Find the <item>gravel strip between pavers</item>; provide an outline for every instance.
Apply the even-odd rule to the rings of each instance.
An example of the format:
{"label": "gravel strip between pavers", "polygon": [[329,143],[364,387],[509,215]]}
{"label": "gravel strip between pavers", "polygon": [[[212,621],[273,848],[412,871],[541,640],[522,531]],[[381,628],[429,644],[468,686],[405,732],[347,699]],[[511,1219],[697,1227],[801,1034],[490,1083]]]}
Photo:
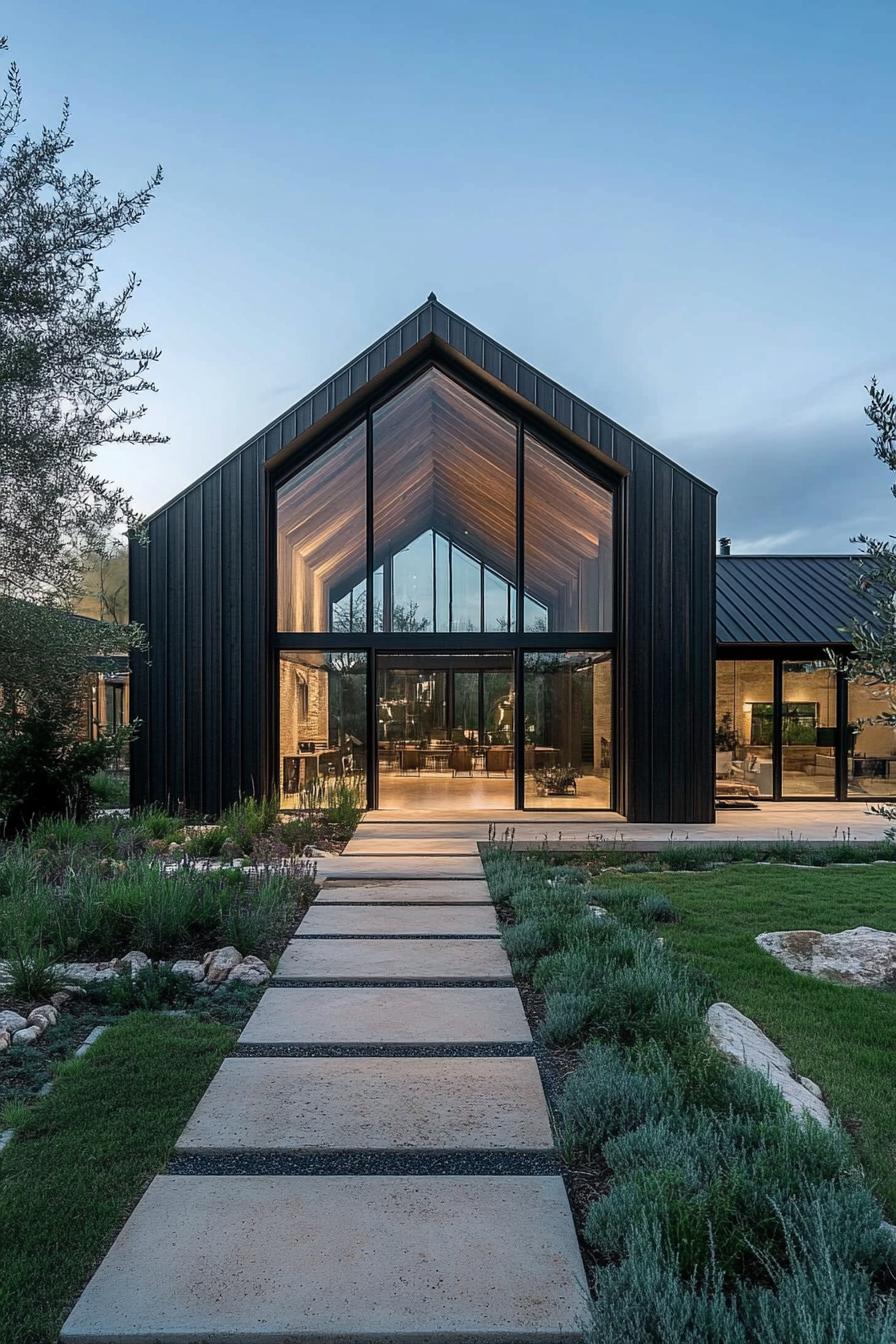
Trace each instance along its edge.
{"label": "gravel strip between pavers", "polygon": [[440,979],[422,978],[354,979],[341,978],[309,979],[290,977],[279,977],[275,974],[270,983],[273,988],[447,988],[455,989],[472,988],[505,989],[512,987],[512,983],[508,978],[480,979]]}
{"label": "gravel strip between pavers", "polygon": [[342,1057],[346,1058],[392,1056],[406,1057],[425,1056],[434,1058],[455,1057],[529,1056],[535,1052],[531,1042],[499,1042],[410,1044],[386,1043],[333,1044],[243,1043],[237,1042],[232,1052],[234,1057]]}
{"label": "gravel strip between pavers", "polygon": [[379,932],[375,933],[301,933],[301,937],[305,942],[323,939],[329,941],[339,940],[350,941],[379,940],[387,939],[397,941],[456,941],[497,940],[501,935],[496,931],[491,933],[430,933],[426,932],[402,933]]}
{"label": "gravel strip between pavers", "polygon": [[561,1168],[554,1153],[520,1151],[464,1150],[393,1152],[379,1150],[350,1150],[322,1153],[298,1153],[285,1151],[247,1150],[229,1150],[199,1154],[176,1153],[168,1165],[165,1173],[172,1175],[350,1175],[448,1176],[479,1175],[485,1176],[557,1174]]}

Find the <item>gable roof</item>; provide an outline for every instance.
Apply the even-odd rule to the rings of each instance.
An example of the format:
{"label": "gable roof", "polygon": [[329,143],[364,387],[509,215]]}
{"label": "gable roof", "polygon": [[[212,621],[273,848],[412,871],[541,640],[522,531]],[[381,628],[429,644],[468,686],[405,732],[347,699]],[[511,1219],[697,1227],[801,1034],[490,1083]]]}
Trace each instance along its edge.
{"label": "gable roof", "polygon": [[288,453],[295,441],[348,407],[351,400],[371,394],[391,371],[399,372],[401,362],[419,352],[445,350],[557,427],[569,432],[628,473],[638,450],[673,468],[676,473],[715,495],[713,488],[642,440],[577,397],[443,305],[432,293],[427,301],[349,363],[148,516],[149,522],[231,460],[247,452],[258,452],[265,464]]}
{"label": "gable roof", "polygon": [[718,643],[798,645],[844,645],[850,642],[843,629],[853,622],[872,621],[873,605],[871,598],[855,588],[860,572],[860,555],[773,556],[718,556],[716,567],[716,634]]}

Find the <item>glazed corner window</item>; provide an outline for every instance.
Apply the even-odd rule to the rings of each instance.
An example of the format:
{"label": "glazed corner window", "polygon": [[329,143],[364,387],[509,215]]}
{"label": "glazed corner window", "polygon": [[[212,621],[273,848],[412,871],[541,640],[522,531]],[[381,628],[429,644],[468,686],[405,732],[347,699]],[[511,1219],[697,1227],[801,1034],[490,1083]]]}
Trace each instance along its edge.
{"label": "glazed corner window", "polygon": [[278,596],[278,631],[300,633],[363,632],[366,628],[366,432],[362,423],[300,470],[277,490],[276,505]]}
{"label": "glazed corner window", "polygon": [[574,465],[527,433],[525,437],[524,518],[525,630],[530,632],[603,633],[613,629],[613,494]]}
{"label": "glazed corner window", "polygon": [[612,658],[609,653],[532,651],[523,655],[524,683],[524,798],[526,806],[550,809],[577,808],[609,808],[611,796],[612,727]]}
{"label": "glazed corner window", "polygon": [[896,685],[865,677],[849,683],[848,689],[847,759],[849,797],[871,798],[892,798],[896,791]]}
{"label": "glazed corner window", "polygon": [[351,794],[361,805],[366,797],[367,749],[367,655],[363,651],[281,651],[278,662],[280,789],[285,807],[317,807],[335,794]]}

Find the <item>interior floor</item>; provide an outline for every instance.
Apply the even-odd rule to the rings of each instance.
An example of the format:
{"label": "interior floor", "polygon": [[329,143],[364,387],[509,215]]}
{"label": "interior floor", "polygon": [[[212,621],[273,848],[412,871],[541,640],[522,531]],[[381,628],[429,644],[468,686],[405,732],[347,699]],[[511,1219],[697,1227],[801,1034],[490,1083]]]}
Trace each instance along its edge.
{"label": "interior floor", "polygon": [[[403,812],[447,810],[451,811],[514,810],[514,781],[512,776],[486,775],[475,772],[471,775],[453,775],[448,772],[404,773],[382,770],[379,779],[379,811],[399,810]],[[583,776],[576,781],[576,793],[527,798],[527,805],[532,808],[564,811],[603,810],[609,808],[609,779],[605,777]]]}

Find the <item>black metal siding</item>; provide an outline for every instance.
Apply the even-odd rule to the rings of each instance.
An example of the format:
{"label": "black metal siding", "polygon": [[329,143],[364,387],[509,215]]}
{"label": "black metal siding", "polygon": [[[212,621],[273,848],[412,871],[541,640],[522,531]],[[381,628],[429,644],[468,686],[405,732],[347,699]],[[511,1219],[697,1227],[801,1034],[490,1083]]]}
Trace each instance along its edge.
{"label": "black metal siding", "polygon": [[243,793],[262,791],[268,782],[266,531],[267,463],[412,351],[453,352],[473,371],[484,374],[632,472],[622,487],[626,500],[622,630],[619,635],[622,747],[619,806],[631,820],[706,821],[713,818],[712,723],[714,681],[713,598],[714,491],[522,361],[435,301],[429,302],[150,519],[148,555],[133,554],[134,617],[147,627],[152,648],[148,667],[135,659],[132,712],[146,722],[135,753],[134,802],[183,803],[211,813]]}

